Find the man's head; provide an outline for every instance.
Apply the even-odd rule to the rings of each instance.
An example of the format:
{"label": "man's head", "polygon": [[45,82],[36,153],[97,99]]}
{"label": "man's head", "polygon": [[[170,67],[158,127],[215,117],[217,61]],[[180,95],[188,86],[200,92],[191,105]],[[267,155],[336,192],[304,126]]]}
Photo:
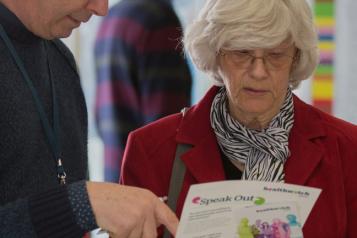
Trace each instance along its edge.
{"label": "man's head", "polygon": [[108,0],[0,0],[0,1],[12,11],[31,32],[38,36],[46,39],[50,39],[68,37],[71,33],[73,29],[78,27],[83,22],[87,22],[93,14],[101,16],[106,15],[108,10]]}

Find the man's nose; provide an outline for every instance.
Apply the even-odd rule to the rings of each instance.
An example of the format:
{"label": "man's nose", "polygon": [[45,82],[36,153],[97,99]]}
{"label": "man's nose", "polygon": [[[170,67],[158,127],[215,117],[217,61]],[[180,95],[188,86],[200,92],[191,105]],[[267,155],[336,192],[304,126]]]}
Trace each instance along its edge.
{"label": "man's nose", "polygon": [[87,7],[87,9],[91,11],[94,14],[98,16],[105,16],[108,12],[108,0],[89,0]]}

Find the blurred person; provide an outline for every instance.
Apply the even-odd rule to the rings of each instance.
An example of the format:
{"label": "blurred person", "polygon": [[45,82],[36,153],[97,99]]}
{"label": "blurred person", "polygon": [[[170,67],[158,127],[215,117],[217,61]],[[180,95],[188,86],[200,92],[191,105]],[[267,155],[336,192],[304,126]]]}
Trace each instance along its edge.
{"label": "blurred person", "polygon": [[121,161],[129,132],[166,115],[178,112],[184,107],[190,105],[191,83],[191,77],[187,63],[183,57],[182,50],[179,42],[182,37],[180,22],[169,0],[122,0],[111,8],[101,25],[97,37],[95,51],[97,74],[96,119],[99,133],[104,143],[104,163],[105,171],[104,176],[106,181],[118,182],[119,178]]}
{"label": "blurred person", "polygon": [[167,196],[175,154],[179,145],[191,145],[180,158],[186,169],[182,187],[175,188],[180,192],[178,197],[176,214],[180,216],[185,197],[191,184],[233,179],[252,180],[287,183],[321,188],[322,192],[311,212],[303,228],[304,238],[322,237],[349,238],[356,237],[357,215],[357,180],[354,175],[357,164],[357,130],[356,126],[327,114],[302,101],[291,92],[314,72],[318,62],[318,43],[311,10],[305,0],[208,0],[196,19],[188,28],[185,34],[184,44],[197,67],[211,76],[216,84],[207,93],[199,103],[182,113],[174,114],[135,131],[129,135],[128,143],[123,160],[121,183],[147,188],[159,196]]}
{"label": "blurred person", "polygon": [[57,38],[69,36],[74,28],[87,21],[93,14],[102,16],[106,14],[108,9],[108,0],[28,0],[24,1],[8,0],[0,0],[0,128],[0,237],[80,237],[85,233],[99,226],[109,232],[112,237],[156,237],[156,227],[163,222],[174,234],[177,224],[177,217],[157,197],[147,190],[107,183],[86,182],[87,172],[87,112],[77,70],[72,54]]}

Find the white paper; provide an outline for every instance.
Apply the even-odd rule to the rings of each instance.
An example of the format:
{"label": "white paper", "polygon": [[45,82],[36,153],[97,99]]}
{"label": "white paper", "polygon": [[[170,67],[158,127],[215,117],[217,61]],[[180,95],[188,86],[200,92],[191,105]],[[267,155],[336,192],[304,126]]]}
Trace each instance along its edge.
{"label": "white paper", "polygon": [[[248,235],[239,235],[238,228],[241,219],[245,217],[255,222],[260,219],[272,225],[275,218],[279,218],[287,223],[285,211],[295,215],[296,222],[300,227],[291,227],[296,237],[302,237],[301,230],[309,214],[321,191],[321,189],[282,183],[275,183],[252,181],[235,180],[192,185],[186,198],[176,238],[244,238],[255,237]],[[257,209],[262,209],[267,212],[255,216],[253,212]],[[287,211],[282,209],[288,207]]]}

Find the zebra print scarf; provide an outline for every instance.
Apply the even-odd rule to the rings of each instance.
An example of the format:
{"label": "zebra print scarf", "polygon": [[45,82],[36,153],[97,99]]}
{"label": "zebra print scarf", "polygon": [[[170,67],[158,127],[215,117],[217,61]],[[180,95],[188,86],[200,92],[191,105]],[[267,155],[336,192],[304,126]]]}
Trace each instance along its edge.
{"label": "zebra print scarf", "polygon": [[269,127],[261,131],[249,129],[231,117],[228,111],[228,101],[226,89],[222,87],[214,98],[211,108],[210,120],[222,152],[231,160],[237,160],[246,165],[245,166],[241,180],[255,180],[277,182],[284,182],[284,164],[290,154],[288,146],[288,137],[294,121],[294,113],[292,93],[290,89],[288,89],[285,101],[279,113],[271,121]]}

